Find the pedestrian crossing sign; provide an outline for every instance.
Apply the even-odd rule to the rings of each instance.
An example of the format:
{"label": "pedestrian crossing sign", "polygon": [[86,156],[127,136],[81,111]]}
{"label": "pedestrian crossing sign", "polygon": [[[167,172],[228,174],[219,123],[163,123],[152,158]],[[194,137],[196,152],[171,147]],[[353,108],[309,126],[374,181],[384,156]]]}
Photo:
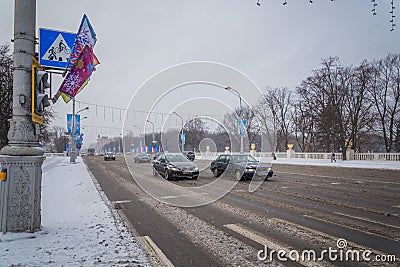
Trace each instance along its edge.
{"label": "pedestrian crossing sign", "polygon": [[70,56],[75,39],[76,34],[72,33],[55,30],[40,28],[39,31],[39,63],[43,66],[54,68],[64,69],[67,65],[68,60]]}

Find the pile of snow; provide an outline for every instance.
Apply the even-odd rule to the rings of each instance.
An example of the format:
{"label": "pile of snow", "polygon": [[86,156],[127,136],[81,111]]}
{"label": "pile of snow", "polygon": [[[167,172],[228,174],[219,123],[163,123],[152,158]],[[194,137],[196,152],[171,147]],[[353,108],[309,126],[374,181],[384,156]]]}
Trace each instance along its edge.
{"label": "pile of snow", "polygon": [[151,264],[146,254],[121,220],[116,211],[112,209],[110,204],[103,193],[100,193],[81,158],[78,158],[76,165],[69,163],[69,158],[53,156],[46,159],[43,165],[42,196],[42,230],[35,233],[10,233],[0,234],[0,266],[117,266],[130,266],[135,265],[150,266]]}

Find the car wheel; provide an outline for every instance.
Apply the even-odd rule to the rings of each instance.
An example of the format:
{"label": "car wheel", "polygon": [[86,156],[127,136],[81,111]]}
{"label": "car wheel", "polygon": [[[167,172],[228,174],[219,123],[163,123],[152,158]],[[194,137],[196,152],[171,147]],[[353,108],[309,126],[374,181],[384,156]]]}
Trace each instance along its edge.
{"label": "car wheel", "polygon": [[214,177],[216,177],[216,178],[220,176],[220,175],[217,168],[215,168],[213,172]]}
{"label": "car wheel", "polygon": [[158,174],[158,173],[153,166],[153,176],[157,176]]}
{"label": "car wheel", "polygon": [[192,178],[193,180],[197,180],[198,178],[198,176],[193,176]]}
{"label": "car wheel", "polygon": [[170,179],[169,174],[167,169],[164,174],[164,178],[167,180],[169,180]]}
{"label": "car wheel", "polygon": [[235,173],[235,179],[238,181],[240,181],[242,177],[242,172],[241,174],[240,170],[236,170]]}

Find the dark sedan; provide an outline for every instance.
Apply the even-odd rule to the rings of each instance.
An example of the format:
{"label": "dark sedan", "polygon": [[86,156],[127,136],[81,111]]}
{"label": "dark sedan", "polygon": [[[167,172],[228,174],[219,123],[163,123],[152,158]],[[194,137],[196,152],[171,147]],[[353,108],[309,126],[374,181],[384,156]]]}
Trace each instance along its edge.
{"label": "dark sedan", "polygon": [[183,153],[189,160],[194,161],[195,159],[195,153],[192,151],[184,151]]}
{"label": "dark sedan", "polygon": [[166,154],[162,154],[153,161],[153,175],[161,174],[166,180],[181,178],[186,178],[197,179],[199,175],[199,169],[197,165],[191,161],[184,155],[181,153],[170,153]]}
{"label": "dark sedan", "polygon": [[110,160],[115,160],[115,154],[112,152],[106,152],[104,155],[104,159],[105,161]]}
{"label": "dark sedan", "polygon": [[227,175],[233,175],[236,180],[250,180],[254,177],[262,177],[266,180],[274,174],[271,167],[267,165],[256,160],[253,156],[244,154],[222,154],[218,158],[211,162],[210,168],[213,173],[215,177],[219,177],[223,172]]}
{"label": "dark sedan", "polygon": [[143,152],[141,153],[137,153],[134,157],[134,162],[137,163],[143,163],[150,162],[150,158],[148,154]]}

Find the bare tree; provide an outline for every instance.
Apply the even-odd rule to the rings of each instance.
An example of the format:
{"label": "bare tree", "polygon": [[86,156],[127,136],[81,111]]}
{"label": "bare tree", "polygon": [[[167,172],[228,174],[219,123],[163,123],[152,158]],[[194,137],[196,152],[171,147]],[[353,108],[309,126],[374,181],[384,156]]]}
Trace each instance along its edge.
{"label": "bare tree", "polygon": [[9,54],[9,45],[0,45],[0,111],[0,149],[5,146],[8,142],[7,134],[10,126],[8,121],[11,117],[12,111],[13,82],[13,60],[12,55]]}
{"label": "bare tree", "polygon": [[186,134],[186,139],[185,150],[189,150],[190,149],[194,150],[198,149],[200,141],[205,138],[205,137],[207,133],[208,129],[205,123],[205,122],[198,118],[194,118],[186,123],[184,126],[184,131]]}
{"label": "bare tree", "polygon": [[346,149],[351,146],[354,147],[357,141],[357,136],[371,124],[373,118],[370,109],[371,105],[368,101],[368,88],[370,84],[372,70],[370,65],[364,62],[358,67],[345,67],[341,65],[339,59],[331,57],[323,61],[320,69],[314,71],[312,76],[306,78],[298,88],[298,92],[303,102],[308,105],[307,109],[312,110],[315,117],[316,137],[319,142],[319,147],[323,150],[336,150],[340,147],[344,159],[346,159]]}
{"label": "bare tree", "polygon": [[400,54],[390,54],[383,59],[379,60],[373,62],[374,70],[372,84],[370,87],[370,91],[378,120],[378,129],[381,133],[384,141],[386,152],[391,152],[396,139],[398,139],[396,128],[398,128],[400,113]]}

